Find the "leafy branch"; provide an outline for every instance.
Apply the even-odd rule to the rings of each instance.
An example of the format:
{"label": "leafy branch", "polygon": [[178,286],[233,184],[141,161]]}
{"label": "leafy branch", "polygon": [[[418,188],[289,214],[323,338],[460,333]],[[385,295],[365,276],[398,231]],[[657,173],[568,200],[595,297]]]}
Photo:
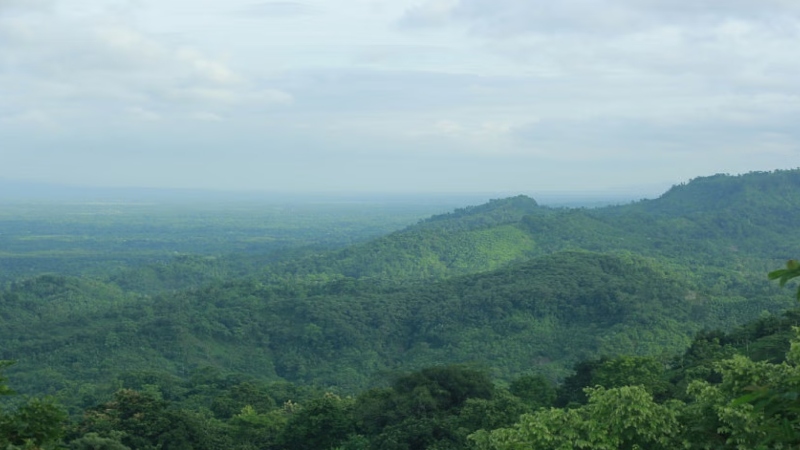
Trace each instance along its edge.
{"label": "leafy branch", "polygon": [[[790,280],[797,277],[800,277],[800,263],[796,260],[789,260],[786,264],[786,268],[773,271],[768,274],[768,279],[773,280],[778,279],[781,287],[782,287]],[[797,298],[800,302],[800,287],[798,287]]]}

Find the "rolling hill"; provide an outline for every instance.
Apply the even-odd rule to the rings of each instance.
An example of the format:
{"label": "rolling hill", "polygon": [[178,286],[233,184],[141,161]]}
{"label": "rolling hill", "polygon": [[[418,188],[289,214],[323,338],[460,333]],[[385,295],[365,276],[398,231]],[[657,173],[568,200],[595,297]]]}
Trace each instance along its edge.
{"label": "rolling hill", "polygon": [[[394,233],[342,249],[268,262],[258,271],[225,280],[212,260],[179,259],[146,277],[146,289],[137,289],[137,276],[120,279],[48,275],[10,283],[0,294],[0,358],[19,361],[10,373],[23,391],[54,392],[90,403],[99,393],[86,391],[86,384],[113,392],[124,373],[155,371],[186,377],[206,366],[274,381],[280,379],[356,391],[383,379],[383,373],[444,363],[469,362],[491,367],[503,379],[534,371],[555,380],[564,377],[576,361],[606,355],[626,354],[655,355],[680,351],[700,329],[727,328],[791,307],[791,298],[766,280],[765,273],[797,253],[799,238],[792,230],[800,220],[799,170],[709,177],[674,187],[658,199],[596,209],[559,209],[543,207],[523,195],[432,217]],[[235,265],[235,254],[225,260]]]}

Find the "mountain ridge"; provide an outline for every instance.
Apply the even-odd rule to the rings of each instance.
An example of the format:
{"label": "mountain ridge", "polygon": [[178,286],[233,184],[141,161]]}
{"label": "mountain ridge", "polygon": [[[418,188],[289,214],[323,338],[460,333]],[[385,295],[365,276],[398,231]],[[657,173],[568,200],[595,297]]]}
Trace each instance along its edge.
{"label": "mountain ridge", "polygon": [[703,262],[717,267],[726,258],[740,258],[745,247],[756,258],[774,260],[789,256],[791,249],[800,244],[800,238],[790,233],[800,220],[800,169],[773,172],[756,172],[739,176],[719,175],[697,178],[686,184],[674,186],[657,199],[600,208],[552,208],[540,205],[532,198],[520,195],[460,209],[426,219],[391,234],[338,251],[315,255],[277,270],[303,275],[322,274],[402,280],[437,279],[494,269],[509,264],[553,252],[574,249],[597,251],[634,251],[667,258],[684,258],[702,247],[708,256]]}

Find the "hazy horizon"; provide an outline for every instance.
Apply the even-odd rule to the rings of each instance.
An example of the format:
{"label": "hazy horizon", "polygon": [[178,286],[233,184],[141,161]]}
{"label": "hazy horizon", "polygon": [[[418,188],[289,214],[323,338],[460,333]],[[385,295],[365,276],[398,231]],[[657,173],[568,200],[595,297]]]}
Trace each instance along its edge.
{"label": "hazy horizon", "polygon": [[117,0],[0,0],[0,179],[115,188],[200,189],[234,191],[359,193],[490,192],[533,195],[538,192],[617,192],[671,185],[711,174],[782,169],[785,161],[799,161],[800,61],[795,56],[800,30],[800,4],[776,0],[753,2],[696,2],[612,0],[600,2],[565,0],[547,5],[517,0],[309,0],[305,1]]}
{"label": "hazy horizon", "polygon": [[82,202],[105,201],[140,202],[186,202],[195,203],[199,201],[214,202],[302,203],[326,203],[349,202],[377,203],[444,204],[454,207],[460,207],[484,203],[490,200],[522,195],[529,196],[542,205],[557,206],[597,206],[656,198],[668,190],[670,186],[651,186],[621,190],[597,191],[539,191],[517,192],[512,191],[474,192],[374,192],[354,191],[350,192],[304,191],[229,190],[189,188],[111,187],[17,181],[0,178],[0,202]]}

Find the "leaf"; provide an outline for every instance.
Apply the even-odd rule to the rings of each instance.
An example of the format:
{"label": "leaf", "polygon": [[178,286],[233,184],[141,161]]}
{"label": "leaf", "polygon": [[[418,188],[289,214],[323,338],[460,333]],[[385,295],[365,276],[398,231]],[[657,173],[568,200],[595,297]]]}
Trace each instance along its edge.
{"label": "leaf", "polygon": [[[773,280],[778,279],[781,287],[785,286],[786,283],[792,279],[800,276],[800,263],[796,260],[788,260],[785,269],[779,269],[768,273],[768,279]],[[798,287],[796,297],[799,302],[800,300],[800,287]]]}
{"label": "leaf", "polygon": [[780,269],[768,273],[768,277],[770,280],[774,280],[779,278],[783,276],[787,271],[786,269]]}

